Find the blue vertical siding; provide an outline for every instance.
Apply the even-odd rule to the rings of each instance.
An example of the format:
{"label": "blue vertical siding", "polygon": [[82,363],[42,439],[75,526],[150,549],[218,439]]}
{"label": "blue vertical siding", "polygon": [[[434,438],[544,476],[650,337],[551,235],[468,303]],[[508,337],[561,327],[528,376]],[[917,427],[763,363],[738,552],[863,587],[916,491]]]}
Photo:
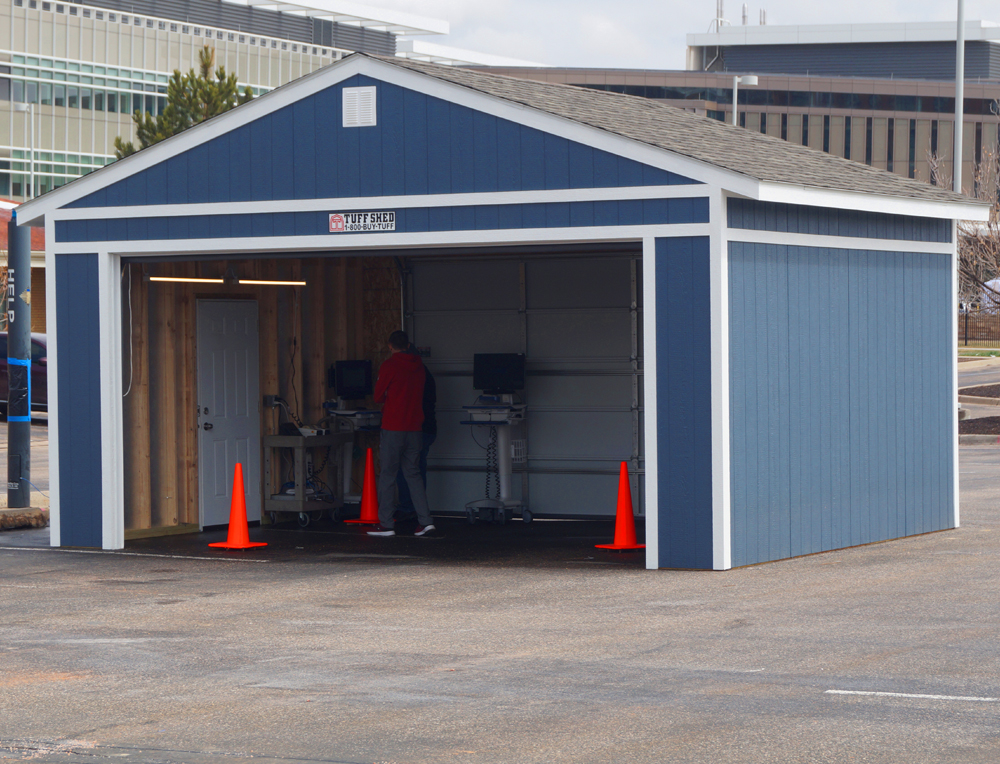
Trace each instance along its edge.
{"label": "blue vertical siding", "polygon": [[952,362],[950,258],[946,255],[796,247],[731,242],[730,254],[732,562],[737,566],[856,545],[952,527],[954,510]]}
{"label": "blue vertical siding", "polygon": [[657,239],[655,249],[657,413],[659,516],[659,568],[711,569],[713,565],[712,513],[711,366],[709,238],[705,237]]}
{"label": "blue vertical siding", "polygon": [[[696,181],[414,91],[359,75],[301,100],[71,203],[68,207],[86,207],[423,194],[688,184]],[[377,125],[363,128],[342,128],[342,89],[362,85],[377,86]]]}
{"label": "blue vertical siding", "polygon": [[727,220],[729,228],[820,235],[947,243],[952,240],[952,221],[948,220],[829,208],[820,208],[745,199],[732,198],[727,201]]}
{"label": "blue vertical siding", "polygon": [[98,293],[98,256],[94,254],[56,255],[56,313],[58,385],[60,513],[61,544],[65,546],[102,547],[102,478],[100,370],[100,322],[96,297]]}

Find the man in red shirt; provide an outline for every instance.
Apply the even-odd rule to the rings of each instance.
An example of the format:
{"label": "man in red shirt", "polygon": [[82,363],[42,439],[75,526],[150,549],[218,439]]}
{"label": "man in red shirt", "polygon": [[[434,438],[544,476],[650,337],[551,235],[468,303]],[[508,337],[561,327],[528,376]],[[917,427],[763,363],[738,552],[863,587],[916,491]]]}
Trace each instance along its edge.
{"label": "man in red shirt", "polygon": [[419,472],[419,457],[423,444],[423,396],[426,372],[418,354],[405,352],[409,347],[409,338],[404,331],[394,331],[389,337],[390,357],[381,365],[374,391],[374,402],[383,404],[380,447],[379,502],[379,525],[367,535],[387,537],[394,536],[394,489],[397,472],[401,470],[409,488],[419,523],[414,535],[422,537],[435,530],[429,510],[425,489]]}

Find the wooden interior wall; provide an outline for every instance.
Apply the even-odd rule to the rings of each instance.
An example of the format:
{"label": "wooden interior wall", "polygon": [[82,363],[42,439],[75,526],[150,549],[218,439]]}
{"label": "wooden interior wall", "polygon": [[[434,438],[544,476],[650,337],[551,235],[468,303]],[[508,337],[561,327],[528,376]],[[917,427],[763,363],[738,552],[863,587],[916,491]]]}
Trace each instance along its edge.
{"label": "wooden interior wall", "polygon": [[[151,535],[143,531],[191,530],[199,522],[196,375],[197,299],[256,299],[259,305],[260,395],[280,395],[305,423],[317,423],[323,415],[322,402],[334,395],[327,387],[327,369],[336,359],[369,358],[376,368],[389,353],[385,348],[387,335],[401,325],[399,275],[393,258],[317,258],[132,264],[122,278],[124,428],[125,450],[125,526],[128,536]],[[229,270],[246,279],[306,280],[306,287],[199,284],[150,282],[146,276],[223,277]],[[270,409],[261,409],[261,433],[275,434],[277,420]],[[354,477],[360,486],[360,470]]]}

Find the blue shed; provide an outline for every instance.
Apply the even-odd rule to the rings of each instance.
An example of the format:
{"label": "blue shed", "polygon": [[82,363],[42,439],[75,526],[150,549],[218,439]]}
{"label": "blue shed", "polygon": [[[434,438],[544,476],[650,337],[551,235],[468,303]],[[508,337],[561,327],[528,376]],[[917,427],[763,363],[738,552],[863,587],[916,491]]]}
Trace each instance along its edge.
{"label": "blue shed", "polygon": [[[358,53],[19,207],[18,223],[46,228],[52,545],[120,549],[130,536],[206,527],[228,501],[227,464],[248,464],[252,520],[281,482],[261,445],[276,423],[260,397],[279,393],[307,423],[320,419],[332,361],[379,356],[382,337],[403,322],[438,380],[441,430],[428,477],[438,508],[457,509],[482,488],[482,453],[459,424],[475,352],[526,354],[528,414],[514,489],[538,517],[612,516],[619,461],[629,461],[639,522],[645,522],[647,568],[722,569],[957,527],[956,219],[985,220],[989,206],[948,191],[639,98]],[[224,447],[206,433],[224,398],[224,409],[247,426]]]}

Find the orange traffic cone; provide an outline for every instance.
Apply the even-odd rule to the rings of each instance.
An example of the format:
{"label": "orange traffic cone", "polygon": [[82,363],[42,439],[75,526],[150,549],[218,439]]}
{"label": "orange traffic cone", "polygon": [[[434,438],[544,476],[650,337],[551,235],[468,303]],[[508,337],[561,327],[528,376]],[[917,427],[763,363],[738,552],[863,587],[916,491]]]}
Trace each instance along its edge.
{"label": "orange traffic cone", "polygon": [[377,490],[373,459],[373,453],[372,448],[367,449],[361,504],[361,513],[359,518],[346,520],[346,523],[379,525]]}
{"label": "orange traffic cone", "polygon": [[210,543],[208,546],[231,549],[243,549],[266,546],[265,542],[249,542],[243,472],[241,463],[235,463],[234,478],[227,542]]}
{"label": "orange traffic cone", "polygon": [[595,548],[622,550],[638,549],[645,548],[645,544],[637,544],[632,499],[626,462],[622,461],[621,465],[614,539],[614,543],[608,544],[596,545]]}

